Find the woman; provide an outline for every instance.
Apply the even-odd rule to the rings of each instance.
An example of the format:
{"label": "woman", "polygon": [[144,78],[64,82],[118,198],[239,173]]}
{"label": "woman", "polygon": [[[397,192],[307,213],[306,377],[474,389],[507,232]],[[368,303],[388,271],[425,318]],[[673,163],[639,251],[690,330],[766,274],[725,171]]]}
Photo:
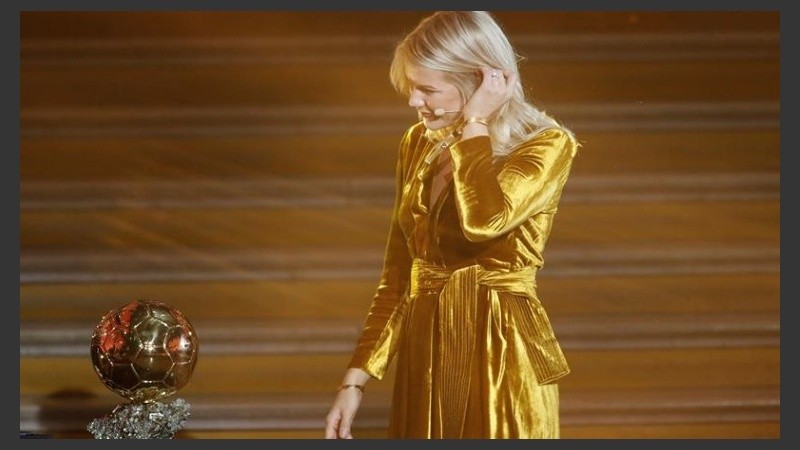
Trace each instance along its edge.
{"label": "woman", "polygon": [[484,12],[440,11],[422,20],[396,48],[390,70],[391,81],[417,111],[421,122],[410,127],[401,140],[396,171],[397,191],[382,273],[361,335],[326,421],[326,438],[352,438],[351,427],[369,378],[382,379],[392,358],[397,357],[389,430],[389,438],[559,438],[559,401],[557,381],[570,371],[536,292],[535,273],[543,264],[543,250],[578,146],[571,132],[526,101],[518,72],[516,55],[506,36],[490,14]]}

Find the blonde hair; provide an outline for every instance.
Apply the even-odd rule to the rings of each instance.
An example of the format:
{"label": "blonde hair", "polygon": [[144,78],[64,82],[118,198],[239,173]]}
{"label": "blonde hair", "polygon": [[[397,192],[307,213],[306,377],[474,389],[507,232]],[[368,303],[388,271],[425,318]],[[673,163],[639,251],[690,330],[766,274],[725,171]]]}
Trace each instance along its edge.
{"label": "blonde hair", "polygon": [[[390,79],[397,92],[408,95],[411,90],[406,74],[406,66],[416,65],[444,72],[449,82],[456,86],[465,102],[477,89],[481,80],[475,75],[481,65],[510,71],[519,74],[518,63],[522,58],[516,54],[501,27],[489,13],[484,11],[439,11],[425,18],[396,46],[390,68]],[[559,128],[572,135],[571,131],[565,128],[554,119],[527,101],[521,82],[515,88],[512,98],[489,118],[489,130],[495,156],[505,156],[515,147],[544,129]]]}

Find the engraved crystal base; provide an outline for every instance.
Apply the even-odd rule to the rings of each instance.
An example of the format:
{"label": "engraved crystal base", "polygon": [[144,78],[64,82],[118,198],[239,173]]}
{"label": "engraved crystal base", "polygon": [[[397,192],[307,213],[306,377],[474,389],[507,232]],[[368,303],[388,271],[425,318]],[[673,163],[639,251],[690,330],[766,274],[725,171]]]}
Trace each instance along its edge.
{"label": "engraved crystal base", "polygon": [[167,404],[156,402],[137,402],[119,405],[108,415],[100,419],[95,419],[88,425],[87,430],[92,433],[95,439],[172,439],[189,415],[190,404],[183,399],[179,398]]}

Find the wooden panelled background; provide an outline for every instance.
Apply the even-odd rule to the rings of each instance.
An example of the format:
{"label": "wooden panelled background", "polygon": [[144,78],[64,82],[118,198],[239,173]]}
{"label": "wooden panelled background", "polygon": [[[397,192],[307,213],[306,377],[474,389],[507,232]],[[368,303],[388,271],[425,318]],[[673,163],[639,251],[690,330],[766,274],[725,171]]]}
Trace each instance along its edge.
{"label": "wooden panelled background", "polygon": [[[201,342],[194,376],[178,395],[193,405],[181,438],[317,438],[377,282],[393,193],[393,171],[398,140],[415,115],[387,81],[392,44],[428,12],[243,12],[25,12],[21,12],[20,73],[20,429],[65,438],[90,437],[85,427],[121,402],[94,374],[88,351],[91,332],[101,316],[135,298],[157,298],[179,308],[193,323]],[[562,382],[562,435],[566,438],[780,438],[780,179],[779,12],[560,12],[496,11],[524,60],[521,73],[533,99],[574,129],[583,143],[546,253],[538,287],[574,371]],[[370,384],[356,426],[356,437],[381,437],[385,431],[392,375]]]}

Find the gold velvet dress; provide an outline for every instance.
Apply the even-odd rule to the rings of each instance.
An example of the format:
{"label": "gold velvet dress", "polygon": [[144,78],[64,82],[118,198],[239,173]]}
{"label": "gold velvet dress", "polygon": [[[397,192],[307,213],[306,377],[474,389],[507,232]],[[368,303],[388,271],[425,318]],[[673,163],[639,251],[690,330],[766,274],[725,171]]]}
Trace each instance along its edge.
{"label": "gold velvet dress", "polygon": [[479,136],[458,141],[449,147],[453,178],[430,205],[432,176],[438,171],[437,162],[425,162],[438,145],[425,134],[425,127],[420,122],[407,130],[399,146],[396,198],[381,277],[349,367],[359,368],[380,380],[396,356],[396,372],[389,427],[389,438],[559,438],[559,396],[556,381],[570,371],[536,291],[536,271],[543,266],[543,252],[577,146],[572,137],[560,129],[546,129],[494,162],[489,137]]}

